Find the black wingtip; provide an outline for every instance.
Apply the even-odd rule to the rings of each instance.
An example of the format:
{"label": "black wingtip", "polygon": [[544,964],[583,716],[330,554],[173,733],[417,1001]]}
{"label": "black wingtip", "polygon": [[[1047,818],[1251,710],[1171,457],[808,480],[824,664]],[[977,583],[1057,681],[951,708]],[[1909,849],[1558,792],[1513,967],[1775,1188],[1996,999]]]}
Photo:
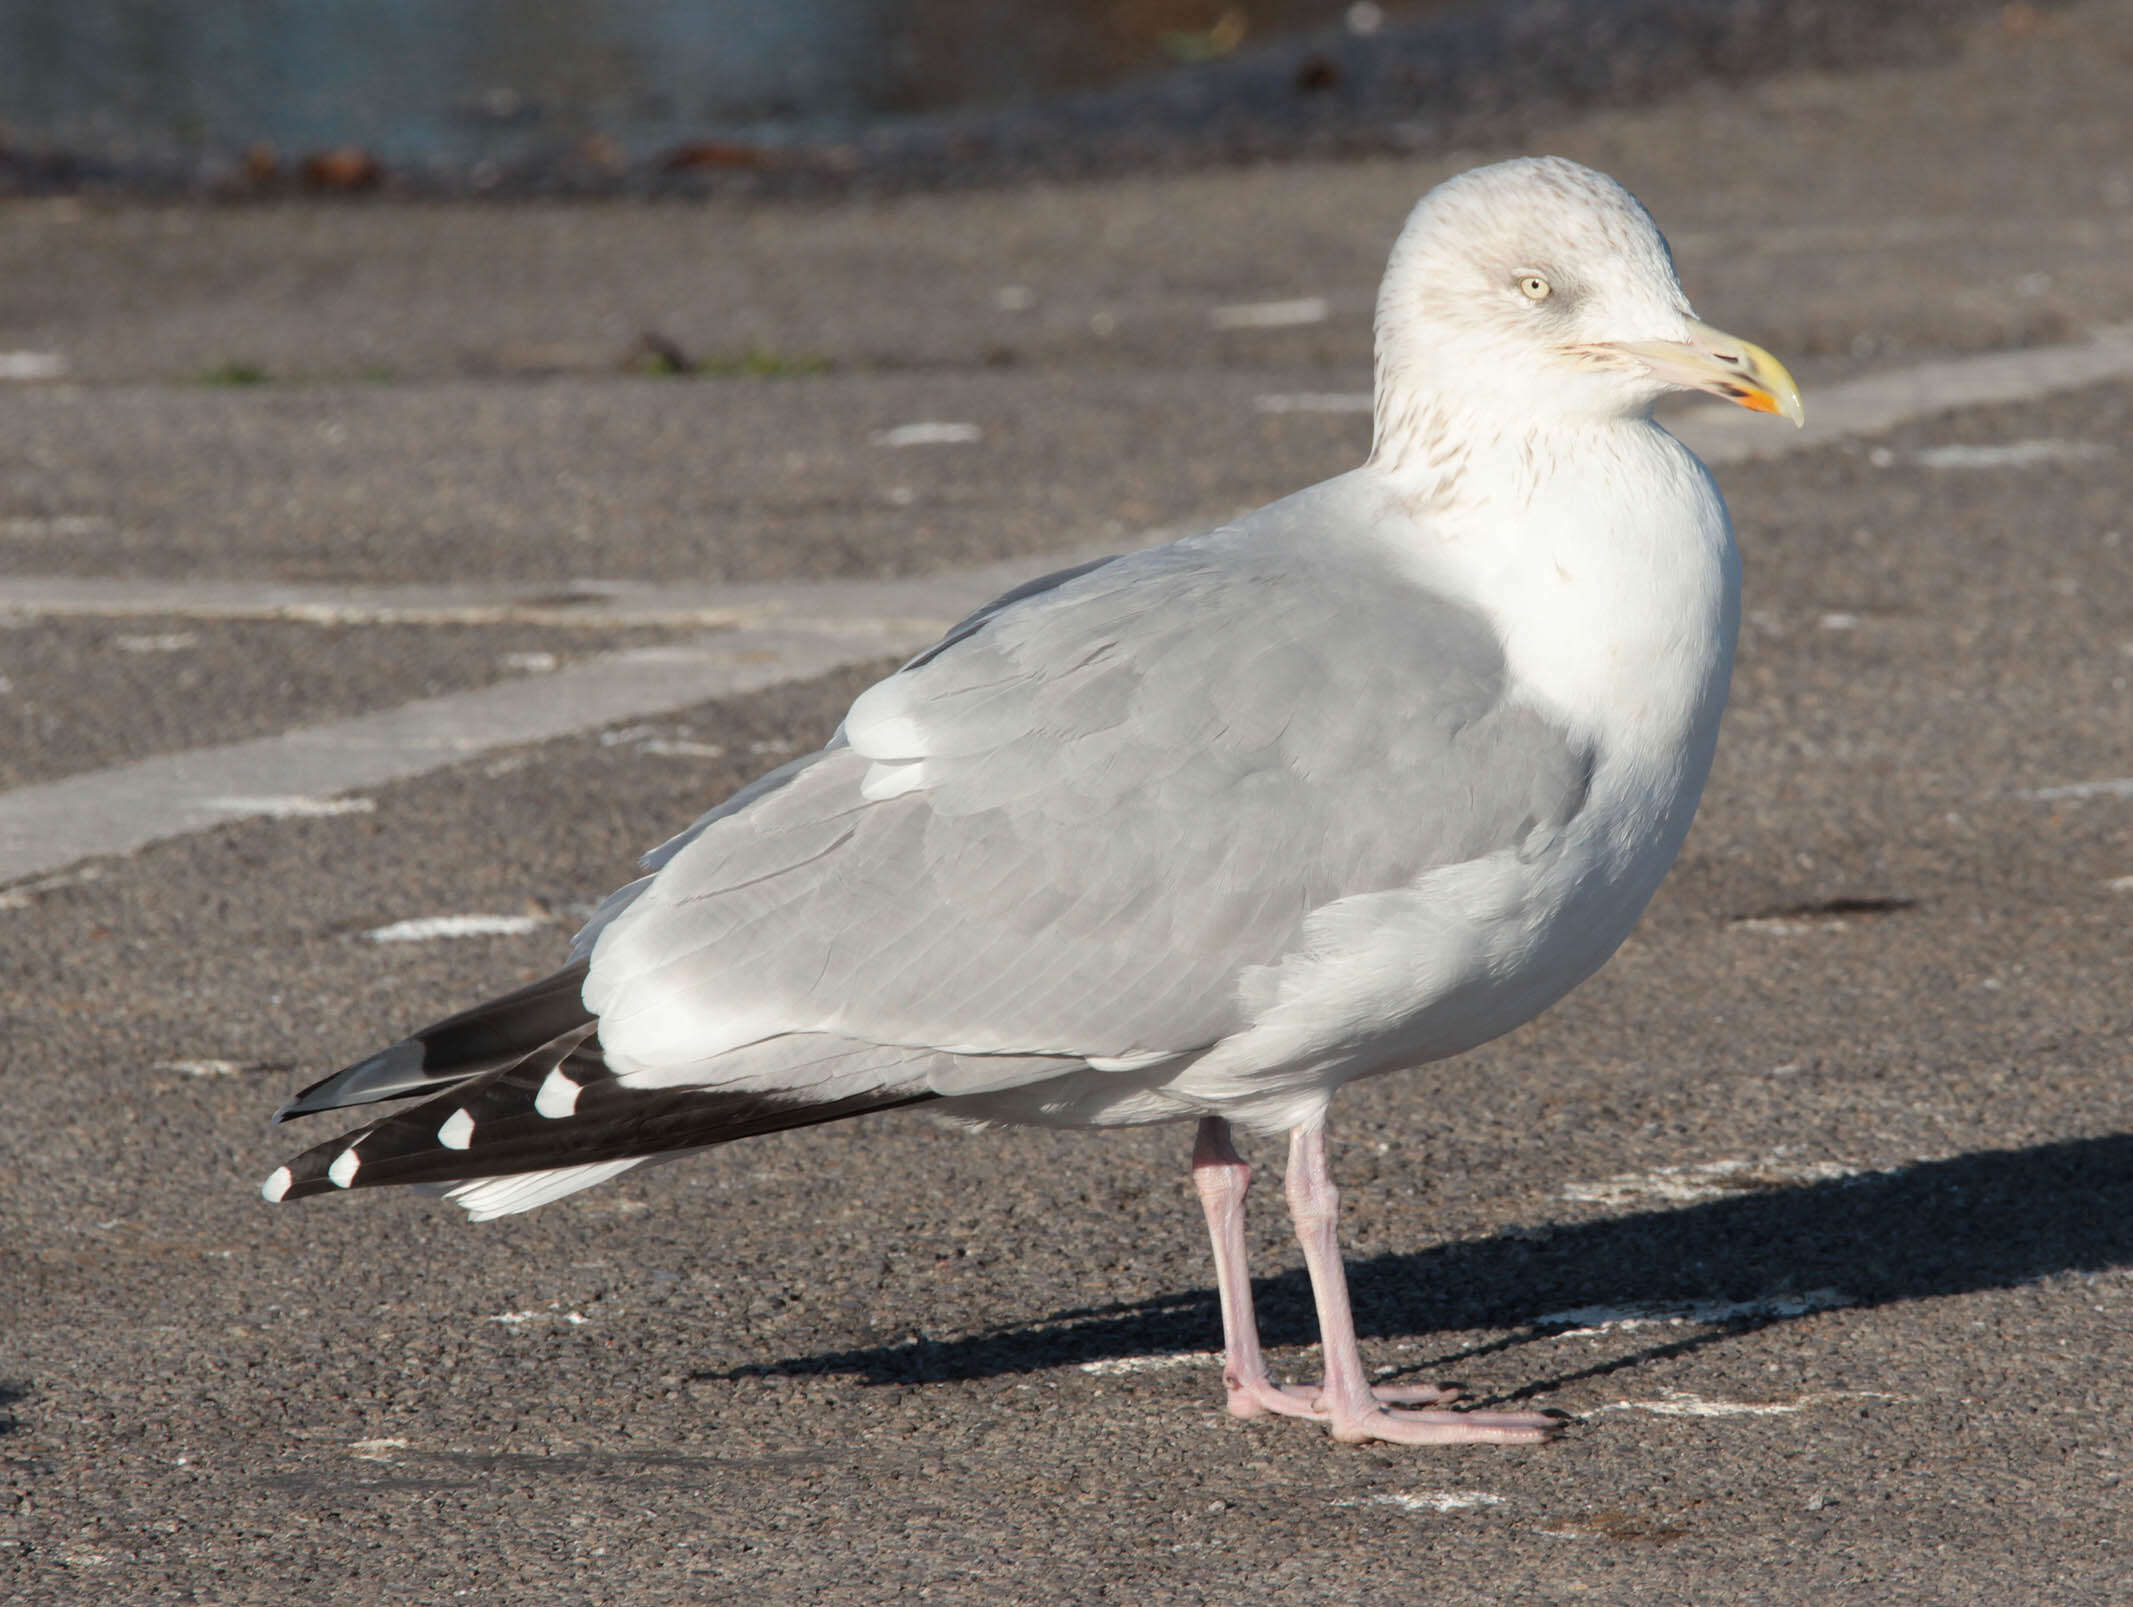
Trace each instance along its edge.
{"label": "black wingtip", "polygon": [[301,1090],[274,1113],[273,1121],[277,1124],[329,1110],[393,1099],[417,1092],[437,1092],[442,1085],[424,1070],[426,1046],[417,1039],[404,1039]]}
{"label": "black wingtip", "polygon": [[437,1022],[301,1090],[273,1114],[277,1124],[324,1111],[448,1091],[489,1072],[510,1066],[593,1021],[581,998],[587,965],[581,961],[514,991]]}

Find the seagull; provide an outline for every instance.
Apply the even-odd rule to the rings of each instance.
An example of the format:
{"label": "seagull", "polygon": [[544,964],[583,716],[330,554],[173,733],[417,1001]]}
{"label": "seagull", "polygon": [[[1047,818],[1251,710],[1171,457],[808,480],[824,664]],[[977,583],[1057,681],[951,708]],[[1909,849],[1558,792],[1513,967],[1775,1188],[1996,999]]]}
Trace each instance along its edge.
{"label": "seagull", "polygon": [[[1351,1313],[1325,1135],[1330,1098],[1349,1081],[1456,1056],[1526,1023],[1593,973],[1624,940],[1677,855],[1711,766],[1738,631],[1740,566],[1726,509],[1705,466],[1651,418],[1661,395],[1688,388],[1801,422],[1798,388],[1771,354],[1694,319],[1661,231],[1614,179],[1550,156],[1487,165],[1438,185],[1413,209],[1394,246],[1375,313],[1374,443],[1363,465],[1200,535],[1061,571],[1007,592],[857,698],[827,745],[749,784],[644,858],[641,875],[599,906],[555,975],[427,1027],[301,1091],[276,1117],[418,1100],[291,1160],[262,1189],[274,1202],[386,1184],[431,1185],[478,1220],[519,1212],[657,1161],[757,1134],[914,1106],[968,1126],[1197,1123],[1191,1170],[1213,1242],[1230,1413],[1307,1418],[1346,1443],[1534,1443],[1560,1430],[1561,1414],[1458,1409],[1452,1387],[1370,1385]],[[1246,1263],[1242,1128],[1288,1139],[1286,1194],[1320,1319],[1320,1382],[1276,1383],[1260,1348]]]}

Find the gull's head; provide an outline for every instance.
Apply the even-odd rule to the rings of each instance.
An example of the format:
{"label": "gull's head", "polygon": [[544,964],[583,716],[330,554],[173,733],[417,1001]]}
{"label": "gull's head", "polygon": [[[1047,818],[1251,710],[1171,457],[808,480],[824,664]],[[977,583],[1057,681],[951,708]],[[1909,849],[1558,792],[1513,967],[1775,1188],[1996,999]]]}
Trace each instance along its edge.
{"label": "gull's head", "polygon": [[1801,405],[1793,379],[1768,352],[1695,320],[1665,240],[1645,208],[1615,180],[1562,158],[1513,160],[1473,170],[1437,186],[1414,208],[1392,252],[1377,310],[1378,425],[1381,443],[1404,428],[1466,416],[1497,428],[1552,420],[1641,417],[1668,390],[1697,389],[1800,423]]}

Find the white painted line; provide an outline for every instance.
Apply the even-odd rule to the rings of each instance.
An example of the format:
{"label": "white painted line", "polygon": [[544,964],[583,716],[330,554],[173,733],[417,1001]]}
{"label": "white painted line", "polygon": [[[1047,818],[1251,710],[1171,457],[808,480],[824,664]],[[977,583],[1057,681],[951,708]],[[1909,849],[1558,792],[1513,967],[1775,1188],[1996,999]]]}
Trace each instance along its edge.
{"label": "white painted line", "polygon": [[1280,393],[1259,395],[1254,400],[1254,411],[1275,414],[1295,412],[1313,413],[1366,414],[1373,410],[1373,395],[1368,392],[1346,392],[1342,393]]}
{"label": "white painted line", "polygon": [[1206,1351],[1154,1356],[1108,1358],[1079,1364],[1082,1373],[1102,1376],[1135,1374],[1219,1365],[1221,1353]]}
{"label": "white painted line", "polygon": [[175,1059],[156,1063],[153,1070],[200,1078],[216,1078],[287,1069],[279,1065],[262,1062],[241,1062],[224,1059]]}
{"label": "white painted line", "polygon": [[1862,1400],[1902,1403],[1917,1397],[1884,1392],[1861,1390],[1838,1390],[1812,1393],[1790,1402],[1748,1402],[1706,1398],[1688,1392],[1666,1391],[1657,1399],[1623,1400],[1587,1409],[1588,1415],[1606,1411],[1635,1410],[1665,1416],[1716,1418],[1746,1416],[1773,1416],[1794,1414],[1815,1406]]}
{"label": "white painted line", "polygon": [[1214,307],[1208,314],[1211,326],[1218,329],[1256,329],[1290,327],[1317,324],[1327,320],[1331,312],[1326,298],[1314,296],[1294,299]]}
{"label": "white painted line", "polygon": [[603,655],[567,671],[417,702],[400,708],[245,742],[166,755],[0,794],[0,884],[37,875],[91,857],[128,853],[150,842],[252,815],[286,815],[291,797],[316,798],[412,777],[503,746],[543,741],[592,729],[617,719],[666,711],[827,673],[849,663],[914,651],[936,637],[945,619],[864,632],[733,631],[680,646]]}
{"label": "white painted line", "polygon": [[546,917],[521,914],[460,914],[413,918],[370,930],[365,935],[375,942],[420,942],[463,937],[521,935],[540,930],[550,924]]}
{"label": "white painted line", "polygon": [[938,576],[891,580],[742,584],[706,588],[582,578],[558,585],[308,585],[238,581],[177,582],[61,576],[0,576],[0,618],[173,616],[194,620],[277,620],[326,625],[573,625],[604,629],[646,627],[748,630],[785,629],[861,636],[934,630],[1034,575],[1116,551],[1158,543],[1188,532],[1181,528],[1128,533],[1113,545],[995,563]]}
{"label": "white painted line", "polygon": [[350,1444],[349,1450],[359,1459],[385,1462],[392,1460],[388,1452],[408,1448],[409,1442],[405,1437],[383,1437],[356,1441]]}
{"label": "white painted line", "polygon": [[1856,1304],[1856,1298],[1837,1289],[1827,1288],[1737,1302],[1697,1301],[1586,1307],[1546,1314],[1531,1319],[1531,1326],[1564,1330],[1558,1337],[1592,1336],[1653,1326],[1712,1325],[1751,1319],[1797,1317],[1824,1310],[1839,1309]]}
{"label": "white painted line", "polygon": [[[281,618],[340,623],[520,621],[598,625],[718,624],[729,630],[672,647],[603,655],[565,670],[249,742],[167,755],[0,795],[0,885],[227,821],[230,798],[324,797],[411,777],[499,746],[532,743],[828,673],[849,664],[918,650],[951,621],[1031,575],[1098,555],[1088,550],[911,580],[727,587],[690,593],[657,583],[576,582],[558,592],[534,587],[300,587],[238,582],[185,585],[55,577],[0,579],[0,616],[174,614],[189,618]],[[1816,392],[1807,429],[1793,432],[1727,406],[1686,414],[1668,425],[1710,463],[1776,456],[1963,406],[2028,399],[2133,374],[2133,331],[2104,331],[2087,343],[1937,362]],[[2131,779],[2028,793],[2032,798],[2133,796]],[[1148,531],[1117,546],[1149,545],[1181,532]]]}
{"label": "white painted line", "polygon": [[530,1323],[539,1322],[552,1322],[574,1327],[584,1325],[589,1319],[575,1311],[550,1310],[528,1310],[501,1314],[489,1317],[486,1321],[504,1326],[515,1331]]}
{"label": "white painted line", "polygon": [[62,354],[24,351],[0,352],[0,381],[36,381],[58,378],[67,371],[67,361]]}
{"label": "white painted line", "polygon": [[983,439],[980,425],[967,422],[921,421],[876,432],[872,438],[875,445],[897,448],[949,444],[973,444]]}
{"label": "white painted line", "polygon": [[[671,645],[600,655],[551,674],[433,698],[394,709],[244,742],[166,755],[0,794],[0,886],[98,856],[128,853],[148,843],[210,827],[245,814],[275,814],[290,797],[319,799],[411,777],[502,747],[538,742],[830,673],[853,663],[908,654],[930,644],[953,621],[1030,576],[1096,555],[1085,552],[1003,562],[943,576],[879,582],[834,582],[804,587],[735,587],[729,616],[764,622]],[[17,583],[0,582],[0,613],[12,606]]]}
{"label": "white painted line", "polygon": [[2084,800],[2094,798],[2133,798],[2133,778],[2113,778],[2101,780],[2060,785],[2020,791],[2016,796],[2031,801]]}
{"label": "white painted line", "polygon": [[[1578,1202],[1620,1207],[1654,1203],[1687,1204],[1804,1183],[1833,1181],[1863,1175],[1856,1169],[1830,1162],[1794,1161],[1780,1154],[1756,1160],[1730,1159],[1658,1168],[1648,1173],[1623,1174],[1597,1182],[1565,1184],[1560,1197]],[[1763,927],[1797,924],[1765,921]],[[1822,922],[1814,924],[1816,930],[1834,923]],[[1734,922],[1734,927],[1750,926],[1750,922]]]}
{"label": "white painted line", "polygon": [[322,818],[376,812],[375,800],[365,797],[325,798],[292,794],[256,796],[211,797],[200,800],[203,808],[231,817],[304,818]]}
{"label": "white painted line", "polygon": [[1336,1499],[1331,1505],[1341,1507],[1389,1506],[1410,1513],[1443,1513],[1502,1505],[1506,1498],[1496,1493],[1477,1491],[1442,1491],[1436,1492],[1391,1493]]}
{"label": "white painted line", "polygon": [[102,867],[92,864],[59,874],[21,883],[0,892],[0,912],[30,908],[39,896],[49,891],[99,880],[103,874]]}
{"label": "white painted line", "polygon": [[1926,467],[1940,469],[1989,469],[2030,466],[2047,463],[2089,460],[2110,456],[2109,449],[2097,442],[2050,439],[2029,439],[1993,445],[1952,444],[1920,449],[1911,454],[1914,462]]}
{"label": "white painted line", "polygon": [[24,515],[0,519],[0,539],[34,539],[79,537],[104,533],[112,529],[112,521],[99,515],[60,515],[45,517]]}
{"label": "white painted line", "polygon": [[199,639],[195,632],[176,632],[153,635],[119,635],[112,638],[112,645],[121,651],[133,654],[154,654],[184,651],[197,646]]}

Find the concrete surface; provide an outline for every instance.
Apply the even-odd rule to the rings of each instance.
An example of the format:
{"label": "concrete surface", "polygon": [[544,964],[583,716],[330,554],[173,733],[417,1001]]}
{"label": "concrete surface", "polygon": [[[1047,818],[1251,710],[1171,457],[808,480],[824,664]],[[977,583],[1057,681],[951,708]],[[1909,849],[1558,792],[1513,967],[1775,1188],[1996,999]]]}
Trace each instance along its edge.
{"label": "concrete surface", "polygon": [[[268,1209],[252,1190],[289,1144],[261,1124],[284,1092],[418,1019],[539,971],[638,849],[834,723],[867,666],[375,787],[369,812],[246,820],[0,889],[0,1596],[27,1602],[374,1601],[2116,1603],[2133,1591],[2123,1474],[2133,1259],[2128,956],[2133,910],[2133,383],[1953,411],[1722,472],[1747,553],[1749,628],[1716,776],[1681,866],[1616,962],[1543,1021],[1459,1062],[1351,1091],[1333,1129],[1365,1345],[1376,1365],[1579,1414],[1563,1442],[1526,1451],[1341,1449],[1304,1424],[1237,1424],[1220,1414],[1212,1294],[1179,1131],[963,1136],[900,1115],[746,1144],[480,1230],[419,1196]],[[1363,162],[826,210],[7,211],[4,350],[63,352],[73,379],[0,388],[0,568],[22,576],[368,583],[876,579],[952,569],[1226,512],[1349,462],[1366,430],[1355,414],[1256,411],[1257,396],[1358,389],[1367,292],[1397,216],[1437,169]],[[1700,310],[1832,381],[2125,321],[2132,310],[2125,5],[2089,5],[1978,29],[1951,63],[1859,77],[1791,77],[1565,127],[1543,142],[1629,177],[1673,234]],[[54,699],[26,777],[390,707],[424,685],[488,686],[504,654],[580,648],[561,627],[338,625],[307,647],[289,623],[28,617],[0,637],[1,703]],[[647,307],[707,349],[748,337],[831,354],[828,375],[755,381],[616,376]],[[1290,1372],[1311,1365],[1309,1299],[1271,1189],[1253,1219],[1268,1334]],[[531,916],[522,935],[381,945],[370,931],[444,913]],[[1324,323],[1217,331],[1212,308],[1316,295]],[[976,444],[877,447],[873,432],[920,420],[979,422]],[[584,351],[539,372],[461,360],[518,342]],[[981,366],[1011,318],[1052,318],[1008,366]],[[241,357],[277,378],[206,388],[186,376]],[[126,650],[116,637],[191,635],[191,646]]]}

